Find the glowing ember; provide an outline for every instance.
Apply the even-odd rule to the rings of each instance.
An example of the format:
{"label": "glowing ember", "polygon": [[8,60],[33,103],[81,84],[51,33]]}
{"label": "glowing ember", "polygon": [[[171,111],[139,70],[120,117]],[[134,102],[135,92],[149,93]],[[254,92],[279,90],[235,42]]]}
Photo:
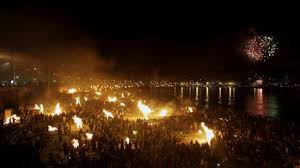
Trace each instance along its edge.
{"label": "glowing ember", "polygon": [[125,140],[126,144],[129,144],[130,142],[130,140],[127,136]]}
{"label": "glowing ember", "polygon": [[62,110],[59,103],[57,103],[55,107],[55,109],[54,113],[51,114],[53,115],[60,115],[62,112]]}
{"label": "glowing ember", "polygon": [[91,140],[93,136],[93,134],[91,133],[87,133],[85,134],[87,138],[87,140]]}
{"label": "glowing ember", "polygon": [[86,97],[84,97],[84,100],[87,101],[89,99]]}
{"label": "glowing ember", "polygon": [[71,142],[74,148],[78,148],[79,147],[79,143],[77,139],[72,139],[72,141]]}
{"label": "glowing ember", "polygon": [[20,117],[15,114],[14,114],[10,116],[5,119],[4,124],[5,125],[12,123],[20,123]]}
{"label": "glowing ember", "polygon": [[146,105],[141,102],[141,101],[142,100],[138,101],[138,105],[137,105],[139,109],[143,114],[145,119],[148,120],[148,117],[151,112],[151,109]]}
{"label": "glowing ember", "polygon": [[214,135],[213,130],[209,129],[206,125],[205,127],[205,123],[203,122],[202,121],[201,125],[205,132],[206,138],[207,141],[210,146],[211,139],[215,136]]}
{"label": "glowing ember", "polygon": [[121,97],[124,98],[124,93],[123,94],[122,92]]}
{"label": "glowing ember", "polygon": [[109,117],[114,118],[114,115],[110,112],[104,109],[103,108],[103,112],[108,120]]}
{"label": "glowing ember", "polygon": [[138,133],[136,132],[138,131],[134,130],[132,131],[133,135],[136,135]]}
{"label": "glowing ember", "polygon": [[117,100],[117,98],[113,96],[113,97],[108,96],[108,102],[116,102]]}
{"label": "glowing ember", "polygon": [[83,127],[83,123],[81,118],[80,118],[75,115],[71,118],[73,119],[75,124],[76,124],[77,128],[79,129]]}
{"label": "glowing ember", "polygon": [[48,131],[51,132],[58,130],[57,127],[55,127],[48,125]]}
{"label": "glowing ember", "polygon": [[188,109],[188,112],[192,113],[193,112],[193,108],[191,107],[186,108]]}
{"label": "glowing ember", "polygon": [[120,103],[121,108],[122,107],[125,107],[126,106],[125,103]]}
{"label": "glowing ember", "polygon": [[76,101],[76,105],[81,106],[80,99],[80,97],[76,97],[75,99]]}
{"label": "glowing ember", "polygon": [[73,94],[77,92],[78,91],[74,88],[71,88],[67,90],[68,95],[69,94]]}
{"label": "glowing ember", "polygon": [[102,94],[101,92],[97,91],[95,91],[95,94],[99,96]]}
{"label": "glowing ember", "polygon": [[166,117],[167,115],[167,110],[163,109],[162,109],[159,114],[160,117]]}

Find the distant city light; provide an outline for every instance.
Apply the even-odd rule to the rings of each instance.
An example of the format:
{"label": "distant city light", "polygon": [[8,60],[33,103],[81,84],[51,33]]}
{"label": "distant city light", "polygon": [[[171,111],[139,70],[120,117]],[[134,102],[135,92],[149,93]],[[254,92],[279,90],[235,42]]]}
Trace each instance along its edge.
{"label": "distant city light", "polygon": [[262,85],[263,84],[263,80],[259,79],[260,80],[256,80],[255,83],[259,85]]}

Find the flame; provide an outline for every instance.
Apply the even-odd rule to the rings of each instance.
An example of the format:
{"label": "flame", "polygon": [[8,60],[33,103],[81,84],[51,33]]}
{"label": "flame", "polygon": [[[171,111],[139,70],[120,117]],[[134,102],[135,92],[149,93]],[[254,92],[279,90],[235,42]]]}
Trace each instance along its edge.
{"label": "flame", "polygon": [[40,110],[40,107],[36,104],[35,103],[34,109],[36,110]]}
{"label": "flame", "polygon": [[167,110],[166,109],[162,109],[159,114],[160,117],[166,117],[167,115]]}
{"label": "flame", "polygon": [[151,111],[151,109],[146,105],[141,102],[141,101],[142,100],[138,101],[138,106],[139,110],[143,113],[145,119],[147,120],[149,115]]}
{"label": "flame", "polygon": [[43,104],[39,104],[41,105],[39,106],[36,104],[35,103],[34,109],[39,111],[40,113],[44,113],[44,109]]}
{"label": "flame", "polygon": [[12,115],[6,118],[6,121],[5,119],[4,125],[6,125],[12,123],[20,123],[20,117],[15,114]]}
{"label": "flame", "polygon": [[138,133],[136,132],[138,131],[134,130],[131,132],[135,135]]}
{"label": "flame", "polygon": [[58,129],[59,128],[55,127],[48,125],[48,131],[50,132],[58,130]]}
{"label": "flame", "polygon": [[98,89],[99,85],[95,86],[97,85],[91,85],[90,88],[96,90]]}
{"label": "flame", "polygon": [[81,118],[80,118],[75,115],[71,118],[73,119],[75,124],[76,124],[77,128],[79,129],[83,127],[83,123]]}
{"label": "flame", "polygon": [[114,118],[114,115],[110,112],[104,109],[103,108],[103,112],[108,120],[109,117]]}
{"label": "flame", "polygon": [[84,100],[87,101],[89,99],[86,97],[84,97]]}
{"label": "flame", "polygon": [[74,148],[78,148],[79,147],[79,143],[77,139],[72,139],[72,141],[71,142]]}
{"label": "flame", "polygon": [[97,91],[95,91],[95,94],[99,96],[102,94],[101,92]]}
{"label": "flame", "polygon": [[51,114],[53,115],[60,115],[62,112],[62,110],[59,103],[57,103],[55,107],[55,109],[54,113]]}
{"label": "flame", "polygon": [[124,98],[124,93],[122,91],[121,97]]}
{"label": "flame", "polygon": [[40,108],[39,112],[43,114],[44,112],[44,108],[43,104],[40,104]]}
{"label": "flame", "polygon": [[198,133],[201,134],[203,133],[202,130],[198,130]]}
{"label": "flame", "polygon": [[125,140],[126,144],[129,144],[130,142],[129,136],[128,138],[127,136]]}
{"label": "flame", "polygon": [[193,112],[193,108],[192,107],[188,107],[188,112],[192,113]]}
{"label": "flame", "polygon": [[75,98],[76,104],[77,105],[81,106],[80,99],[80,97],[77,97]]}
{"label": "flame", "polygon": [[114,96],[112,97],[108,96],[108,102],[116,102],[117,100],[118,99]]}
{"label": "flame", "polygon": [[69,88],[67,91],[68,94],[73,94],[77,92],[78,91],[74,88]]}
{"label": "flame", "polygon": [[206,139],[209,145],[210,145],[211,140],[214,136],[213,130],[209,129],[206,125],[205,127],[205,123],[203,122],[202,121],[201,125],[205,132]]}
{"label": "flame", "polygon": [[91,140],[93,136],[93,134],[91,133],[87,133],[85,134],[87,138],[87,140]]}
{"label": "flame", "polygon": [[125,107],[126,106],[125,103],[121,102],[120,105],[121,107]]}

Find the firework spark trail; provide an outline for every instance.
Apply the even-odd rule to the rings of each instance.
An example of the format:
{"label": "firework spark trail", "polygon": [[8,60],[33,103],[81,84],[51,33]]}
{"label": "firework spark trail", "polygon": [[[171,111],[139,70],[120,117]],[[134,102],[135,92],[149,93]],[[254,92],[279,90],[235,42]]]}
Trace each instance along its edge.
{"label": "firework spark trail", "polygon": [[259,35],[255,36],[247,42],[246,46],[245,47],[245,52],[247,56],[255,61],[265,61],[267,60],[274,55],[277,49],[277,45],[273,37],[267,36],[257,36]]}

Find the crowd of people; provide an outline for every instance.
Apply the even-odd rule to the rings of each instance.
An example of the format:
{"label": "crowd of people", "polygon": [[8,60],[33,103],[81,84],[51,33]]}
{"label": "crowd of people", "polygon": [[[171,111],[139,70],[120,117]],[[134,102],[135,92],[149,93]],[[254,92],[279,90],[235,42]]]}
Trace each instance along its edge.
{"label": "crowd of people", "polygon": [[[4,125],[2,120],[0,130],[1,135],[0,140],[1,152],[8,154],[1,159],[19,167],[142,167],[162,168],[169,167],[233,167],[291,167],[299,165],[299,152],[300,148],[299,125],[293,122],[287,122],[254,116],[242,113],[203,110],[195,108],[193,112],[181,111],[182,115],[175,115],[157,119],[148,119],[128,120],[120,115],[113,118],[107,117],[98,110],[114,103],[95,104],[92,100],[83,106],[79,106],[59,115],[44,115],[25,107],[15,111],[21,118],[19,124],[12,123]],[[193,139],[188,142],[184,141],[186,135],[191,132],[197,132],[201,127],[201,121],[214,131],[214,137],[210,143],[203,143]],[[76,128],[72,118],[75,115],[83,119],[83,128]],[[79,143],[78,147],[71,144],[72,139],[77,139]],[[56,131],[48,131],[48,125],[57,127]],[[87,138],[86,133],[93,133],[92,139]],[[9,162],[12,157],[17,162]]]}

